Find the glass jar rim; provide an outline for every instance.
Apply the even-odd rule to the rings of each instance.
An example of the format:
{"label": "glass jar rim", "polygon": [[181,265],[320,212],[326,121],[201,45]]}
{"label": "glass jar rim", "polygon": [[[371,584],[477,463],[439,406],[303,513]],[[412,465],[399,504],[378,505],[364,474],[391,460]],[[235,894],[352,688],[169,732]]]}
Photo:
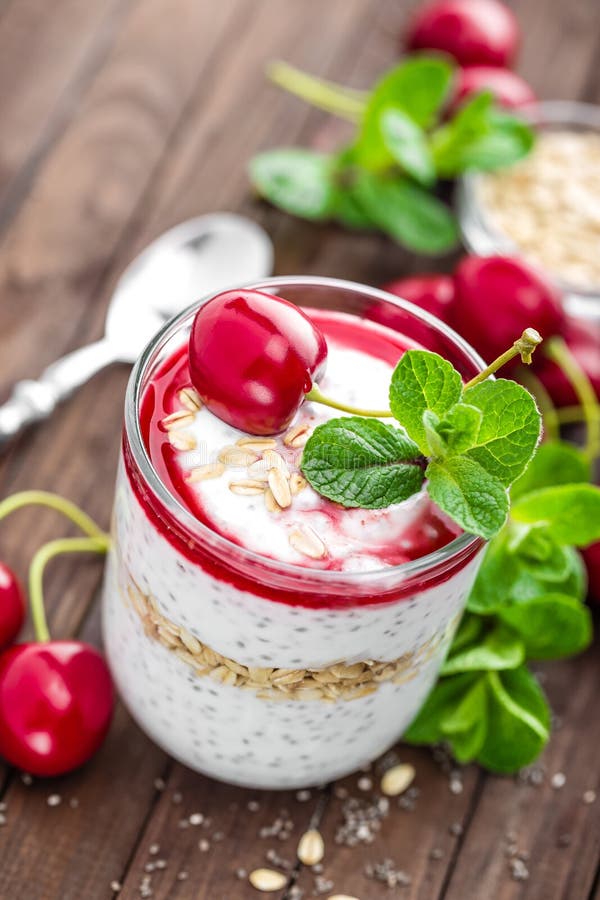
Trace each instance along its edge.
{"label": "glass jar rim", "polygon": [[[549,100],[528,104],[520,108],[517,112],[533,125],[555,129],[561,127],[592,131],[600,134],[600,105],[570,100]],[[486,173],[467,172],[460,179],[458,185],[458,199],[459,211],[462,207],[465,216],[470,216],[495,248],[491,253],[516,255],[522,259],[522,252],[515,242],[506,234],[496,227],[490,219],[489,212],[480,201],[477,195],[477,184]],[[553,272],[551,276],[553,282],[562,293],[575,295],[593,300],[598,297],[600,285],[585,287],[568,282]],[[470,239],[468,231],[463,227],[463,239],[469,252],[481,255],[474,241]]]}
{"label": "glass jar rim", "polygon": [[[461,558],[471,556],[484,542],[481,537],[464,532],[446,545],[420,558],[394,566],[384,566],[358,571],[323,570],[273,559],[241,546],[215,531],[195,517],[164,484],[152,462],[143,438],[139,411],[145,386],[144,378],[156,355],[169,339],[174,337],[188,318],[215,294],[214,290],[201,298],[168,321],[153,337],[136,362],[128,383],[125,401],[125,430],[132,458],[145,484],[167,513],[199,540],[204,548],[229,562],[232,557],[252,565],[274,577],[280,586],[297,590],[299,578],[306,589],[329,591],[337,584],[341,587],[360,589],[361,585],[372,587],[374,579],[382,578],[406,581],[431,570],[450,565]],[[276,276],[235,287],[241,289],[272,290],[288,286],[325,287],[356,292],[373,300],[384,301],[407,312],[449,339],[471,365],[481,372],[485,367],[485,362],[474,349],[449,326],[428,312],[401,298],[379,289],[348,280],[321,276]]]}

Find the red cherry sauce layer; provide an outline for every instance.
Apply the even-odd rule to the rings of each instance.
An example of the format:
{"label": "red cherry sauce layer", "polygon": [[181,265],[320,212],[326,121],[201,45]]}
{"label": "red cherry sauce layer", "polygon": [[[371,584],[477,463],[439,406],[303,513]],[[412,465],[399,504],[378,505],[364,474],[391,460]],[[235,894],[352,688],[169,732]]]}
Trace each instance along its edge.
{"label": "red cherry sauce layer", "polygon": [[[286,603],[320,608],[375,603],[407,597],[425,587],[445,580],[465,564],[479,548],[479,542],[451,564],[446,563],[422,576],[417,584],[412,577],[387,597],[380,594],[353,598],[273,589],[264,584],[255,561],[249,578],[223,565],[206,552],[157,500],[143,483],[125,439],[125,461],[132,486],[156,529],[187,558],[221,580],[227,581],[239,588]],[[241,543],[236,535],[215,527],[206,514],[196,493],[182,476],[177,460],[178,451],[173,450],[161,421],[180,406],[177,396],[179,390],[190,383],[187,349],[184,345],[162,364],[145,390],[141,403],[140,420],[143,439],[154,468],[164,485],[198,520],[236,545]],[[393,367],[406,349],[418,345],[385,326],[364,323],[354,317],[317,310],[307,310],[329,341],[379,359]],[[383,568],[417,560],[445,546],[458,536],[460,529],[429,502],[416,520],[402,534],[393,536],[393,541],[382,546],[369,548],[369,556],[380,559]],[[322,510],[335,525],[345,513],[344,507],[319,497]],[[340,570],[340,560],[326,558],[310,568]],[[266,564],[277,562],[265,559]]]}

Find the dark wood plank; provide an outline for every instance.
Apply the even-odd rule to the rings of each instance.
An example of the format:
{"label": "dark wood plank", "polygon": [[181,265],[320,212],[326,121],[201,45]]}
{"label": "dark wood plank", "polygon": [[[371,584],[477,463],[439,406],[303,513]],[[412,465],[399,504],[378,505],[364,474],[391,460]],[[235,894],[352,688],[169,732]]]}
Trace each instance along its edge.
{"label": "dark wood plank", "polygon": [[0,129],[3,137],[0,146],[0,228],[4,229],[23,197],[42,159],[72,114],[108,49],[131,0],[103,0],[88,4],[73,0],[59,0],[51,4],[38,0],[19,0],[8,7],[0,19]]}
{"label": "dark wood plank", "polygon": [[[555,900],[587,898],[592,887],[600,856],[600,775],[598,769],[598,748],[600,741],[600,722],[597,685],[600,677],[600,655],[596,644],[580,659],[549,665],[545,668],[545,686],[560,724],[537,768],[544,781],[539,786],[516,779],[489,778],[466,837],[444,900],[478,900],[482,897],[493,897],[497,900]],[[525,864],[531,876],[521,882],[511,875],[511,859],[506,854],[511,843],[528,856]],[[558,774],[566,777],[564,788],[553,787],[552,778]],[[589,791],[598,793],[598,801],[586,803],[592,796]]]}
{"label": "dark wood plank", "polygon": [[[249,872],[264,867],[286,872],[279,860],[268,859],[273,850],[292,870],[296,862],[296,849],[300,836],[309,826],[317,794],[313,791],[308,802],[299,802],[294,793],[252,791],[221,784],[178,766],[153,812],[119,896],[120,900],[133,900],[139,896],[139,888],[146,873],[154,898],[169,900],[243,900],[256,894],[248,881]],[[294,826],[268,837],[263,831],[276,828],[278,820]],[[166,868],[145,873],[145,867],[159,859],[166,861]],[[275,900],[283,900],[285,890],[268,894]],[[199,814],[205,817],[201,825],[194,825]],[[158,846],[158,853],[150,852]]]}
{"label": "dark wood plank", "polygon": [[[436,761],[429,751],[399,746],[391,754],[387,754],[366,773],[358,773],[336,784],[320,827],[326,848],[322,877],[332,883],[331,894],[345,894],[371,900],[394,896],[388,884],[373,878],[369,869],[387,859],[392,861],[392,868],[406,876],[406,883],[397,881],[405,900],[431,900],[440,896],[448,873],[459,849],[462,831],[467,827],[474,793],[481,776],[474,766],[462,771]],[[359,814],[378,805],[384,803],[379,832],[373,832],[374,841],[369,842],[369,828],[355,846],[348,846],[348,841],[342,837],[344,824],[353,816],[352,808],[358,804]],[[384,798],[380,791],[379,784],[382,773],[393,762],[411,763],[416,771],[415,781],[408,793],[400,798]],[[315,886],[315,874],[303,867],[297,882],[309,897]],[[355,835],[355,826],[349,830]]]}

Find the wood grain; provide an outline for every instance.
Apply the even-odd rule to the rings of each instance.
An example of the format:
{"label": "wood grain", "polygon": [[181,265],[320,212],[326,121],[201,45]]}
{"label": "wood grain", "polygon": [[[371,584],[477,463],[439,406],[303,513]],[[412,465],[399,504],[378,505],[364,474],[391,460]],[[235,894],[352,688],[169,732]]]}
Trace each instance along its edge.
{"label": "wood grain", "polygon": [[[143,0],[60,0],[48,6],[37,0],[15,0],[0,7],[0,229],[6,229],[0,247],[0,382],[4,391],[19,377],[34,375],[60,353],[99,336],[112,289],[125,264],[153,237],[182,218],[220,208],[241,210],[261,222],[276,240],[276,271],[331,274],[374,283],[414,270],[450,268],[452,258],[430,261],[409,255],[383,238],[301,223],[253,199],[243,164],[258,149],[297,142],[328,149],[344,137],[344,126],[266,84],[264,62],[278,56],[316,73],[364,88],[397,57],[397,36],[411,2],[349,0],[286,0]],[[598,714],[596,691],[598,664],[597,647],[583,659],[548,668],[548,689],[563,723],[546,754],[547,777],[540,788],[466,771],[462,793],[455,795],[428,751],[400,749],[401,757],[415,762],[420,795],[413,813],[393,805],[376,845],[349,850],[334,845],[341,801],[315,792],[305,804],[290,795],[245,792],[209,781],[171,761],[143,735],[121,707],[102,753],[80,772],[59,781],[25,786],[16,774],[7,774],[0,795],[7,804],[7,825],[0,829],[0,897],[30,900],[108,900],[111,880],[122,882],[124,900],[137,899],[151,844],[158,843],[167,868],[152,871],[153,899],[236,900],[258,895],[234,871],[261,865],[271,844],[291,861],[299,834],[317,813],[328,845],[324,871],[338,890],[369,900],[393,895],[364,875],[366,864],[390,856],[413,880],[396,895],[418,900],[600,900],[594,880],[599,858],[599,805],[580,801],[597,776]],[[0,493],[37,486],[71,496],[106,526],[109,517],[127,370],[116,366],[90,383],[47,423],[26,435],[0,461]],[[525,31],[522,70],[543,96],[600,97],[596,0],[577,0],[565,7],[554,0],[514,3]],[[99,641],[99,560],[58,560],[47,573],[49,617],[54,633]],[[53,515],[25,511],[0,528],[1,552],[22,574],[37,544],[71,530]],[[520,848],[531,852],[529,880],[512,880],[502,842],[513,828]],[[276,818],[284,805],[296,824],[293,834],[285,843],[258,837],[259,828]],[[211,828],[178,826],[193,811],[212,817]],[[568,779],[562,791],[552,790],[547,776],[562,770]],[[314,874],[297,870],[299,886],[313,888]],[[52,791],[64,797],[59,807],[49,807],[45,801]],[[210,852],[201,852],[197,842],[209,833]],[[355,775],[343,785],[361,795]],[[247,809],[249,798],[261,803],[257,813]],[[452,824],[463,826],[462,835],[449,832]]]}

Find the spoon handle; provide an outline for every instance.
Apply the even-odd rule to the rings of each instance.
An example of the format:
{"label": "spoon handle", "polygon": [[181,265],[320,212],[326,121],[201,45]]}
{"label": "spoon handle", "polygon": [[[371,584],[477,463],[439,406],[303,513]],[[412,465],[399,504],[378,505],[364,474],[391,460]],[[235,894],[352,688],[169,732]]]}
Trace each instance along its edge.
{"label": "spoon handle", "polygon": [[70,395],[95,374],[116,360],[117,356],[114,349],[105,338],[85,347],[76,350],[66,355],[46,368],[38,380],[22,380],[15,385],[11,396],[7,402],[0,406],[0,445],[16,435],[26,426],[49,417],[59,403]]}

